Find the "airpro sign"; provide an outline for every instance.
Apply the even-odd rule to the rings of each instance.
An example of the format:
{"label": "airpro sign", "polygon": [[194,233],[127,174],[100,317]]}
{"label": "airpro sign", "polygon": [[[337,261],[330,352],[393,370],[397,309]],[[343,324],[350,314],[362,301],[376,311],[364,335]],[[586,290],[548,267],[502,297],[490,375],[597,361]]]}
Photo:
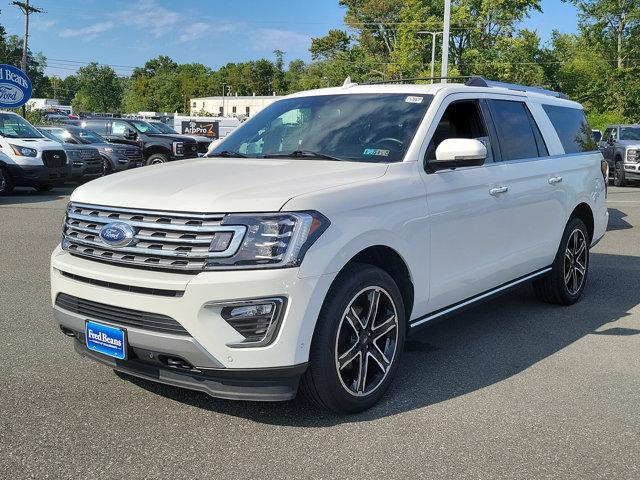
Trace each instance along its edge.
{"label": "airpro sign", "polygon": [[28,76],[19,69],[10,65],[0,64],[0,108],[16,108],[22,106],[31,98],[32,92],[32,85]]}

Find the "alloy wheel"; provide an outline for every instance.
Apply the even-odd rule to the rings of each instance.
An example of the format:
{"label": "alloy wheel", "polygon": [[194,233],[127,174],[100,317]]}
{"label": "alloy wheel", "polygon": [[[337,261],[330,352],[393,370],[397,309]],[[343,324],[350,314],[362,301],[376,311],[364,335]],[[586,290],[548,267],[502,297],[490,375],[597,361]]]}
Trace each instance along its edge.
{"label": "alloy wheel", "polygon": [[580,290],[584,282],[586,274],[588,250],[586,238],[584,232],[580,229],[576,229],[570,234],[565,251],[564,264],[564,279],[567,290],[571,295],[576,295]]}
{"label": "alloy wheel", "polygon": [[348,393],[355,396],[366,396],[375,391],[384,381],[388,374],[397,354],[398,332],[398,318],[396,306],[388,292],[380,287],[371,286],[360,291],[353,297],[345,311],[338,327],[335,351],[335,364],[341,384]]}

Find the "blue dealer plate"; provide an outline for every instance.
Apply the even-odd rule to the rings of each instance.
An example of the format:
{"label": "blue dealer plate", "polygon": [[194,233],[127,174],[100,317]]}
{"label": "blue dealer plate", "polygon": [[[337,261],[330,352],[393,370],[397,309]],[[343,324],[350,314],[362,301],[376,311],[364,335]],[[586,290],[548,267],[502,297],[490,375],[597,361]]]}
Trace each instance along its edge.
{"label": "blue dealer plate", "polygon": [[90,321],[87,321],[85,327],[85,334],[86,344],[88,349],[117,359],[125,359],[126,355],[126,333],[124,329],[113,327]]}

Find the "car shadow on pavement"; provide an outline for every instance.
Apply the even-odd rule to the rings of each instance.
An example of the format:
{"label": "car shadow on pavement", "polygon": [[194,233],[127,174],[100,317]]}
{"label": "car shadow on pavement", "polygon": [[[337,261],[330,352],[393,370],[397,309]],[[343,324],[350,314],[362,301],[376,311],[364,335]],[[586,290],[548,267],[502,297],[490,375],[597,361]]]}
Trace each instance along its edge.
{"label": "car shadow on pavement", "polygon": [[629,229],[633,228],[633,225],[623,219],[628,215],[617,208],[609,208],[609,222],[607,227],[607,231],[622,230]]}
{"label": "car shadow on pavement", "polygon": [[47,192],[39,192],[33,189],[27,188],[16,188],[13,194],[6,196],[0,197],[0,207],[7,205],[11,205],[13,206],[23,204],[43,203],[58,200],[69,196],[77,186],[65,186],[63,187],[55,188]]}
{"label": "car shadow on pavement", "polygon": [[428,327],[408,340],[395,381],[378,405],[359,415],[341,416],[316,409],[301,398],[289,402],[269,403],[235,402],[215,399],[198,392],[192,392],[127,376],[121,376],[143,388],[176,401],[207,410],[250,419],[255,422],[312,428],[378,419],[440,403],[498,383],[516,375],[588,335],[625,336],[640,334],[640,329],[616,326],[602,327],[628,316],[628,312],[640,303],[640,257],[592,253],[590,276],[583,298],[574,306],[564,307],[544,304],[537,301],[530,286],[525,286],[445,321]]}

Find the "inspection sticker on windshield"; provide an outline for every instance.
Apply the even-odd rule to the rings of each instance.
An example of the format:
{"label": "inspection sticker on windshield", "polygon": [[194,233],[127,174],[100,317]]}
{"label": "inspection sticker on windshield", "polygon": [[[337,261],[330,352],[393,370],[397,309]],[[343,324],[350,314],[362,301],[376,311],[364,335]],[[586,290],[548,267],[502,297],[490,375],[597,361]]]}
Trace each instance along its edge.
{"label": "inspection sticker on windshield", "polygon": [[364,150],[363,154],[366,156],[379,156],[388,157],[390,153],[390,150],[382,149],[371,149],[369,148]]}
{"label": "inspection sticker on windshield", "polygon": [[408,96],[405,98],[405,102],[408,103],[412,103],[421,104],[423,101],[424,97],[418,96]]}

